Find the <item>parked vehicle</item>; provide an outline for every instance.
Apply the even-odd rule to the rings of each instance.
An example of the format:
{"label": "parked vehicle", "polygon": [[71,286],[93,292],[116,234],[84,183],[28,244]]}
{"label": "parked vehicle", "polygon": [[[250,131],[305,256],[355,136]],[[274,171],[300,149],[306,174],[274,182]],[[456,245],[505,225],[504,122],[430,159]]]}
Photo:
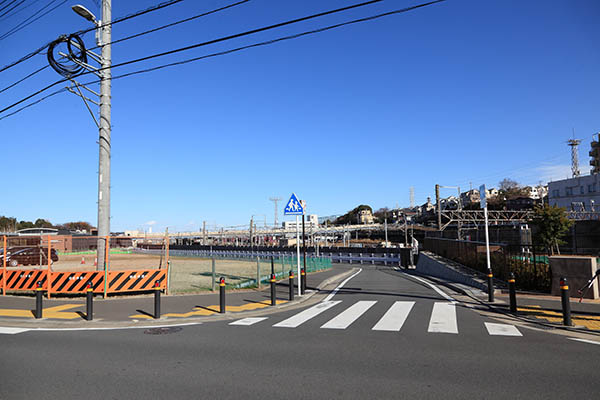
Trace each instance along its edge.
{"label": "parked vehicle", "polygon": [[[15,267],[19,265],[47,265],[48,261],[48,248],[40,247],[28,247],[16,246],[7,248],[6,260],[7,266]],[[51,263],[58,261],[58,256],[55,249],[51,249]],[[4,249],[0,249],[0,267],[4,261]]]}

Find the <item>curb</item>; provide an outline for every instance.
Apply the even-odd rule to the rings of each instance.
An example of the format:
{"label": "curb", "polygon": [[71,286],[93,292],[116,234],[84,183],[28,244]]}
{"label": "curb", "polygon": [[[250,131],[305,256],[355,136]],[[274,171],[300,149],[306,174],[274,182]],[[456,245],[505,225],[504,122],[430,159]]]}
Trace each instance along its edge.
{"label": "curb", "polygon": [[0,327],[7,328],[23,329],[29,331],[59,331],[136,329],[176,326],[197,325],[206,322],[237,319],[248,317],[265,315],[288,309],[298,308],[317,296],[316,303],[320,300],[319,296],[324,297],[329,293],[320,293],[325,287],[342,280],[357,270],[357,267],[328,278],[316,286],[316,290],[307,290],[303,296],[287,303],[258,310],[235,312],[218,313],[209,316],[193,317],[162,317],[158,319],[135,321],[105,321],[101,319],[95,319],[91,321],[61,322],[62,321],[40,319],[36,321],[24,320],[0,319]]}
{"label": "curb", "polygon": [[[509,317],[516,319],[522,322],[531,323],[550,328],[572,332],[582,333],[600,336],[600,332],[595,330],[591,330],[584,327],[567,326],[556,324],[549,322],[544,322],[537,319],[511,313],[505,310],[478,298],[471,290],[463,288],[452,283],[444,281],[442,281],[438,278],[433,277],[415,272],[410,273],[411,274],[419,275],[427,278],[439,284],[447,287],[472,299],[479,303],[479,304],[487,307],[491,311]],[[500,304],[507,304],[504,302],[494,302]]]}

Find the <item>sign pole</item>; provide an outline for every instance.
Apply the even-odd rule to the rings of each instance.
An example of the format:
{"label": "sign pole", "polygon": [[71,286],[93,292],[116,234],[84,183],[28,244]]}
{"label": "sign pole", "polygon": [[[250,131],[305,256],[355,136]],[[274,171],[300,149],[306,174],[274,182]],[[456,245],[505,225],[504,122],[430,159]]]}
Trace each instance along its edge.
{"label": "sign pole", "polygon": [[486,190],[485,185],[481,185],[479,189],[480,191],[480,204],[484,210],[485,233],[486,245],[486,256],[488,279],[488,301],[493,303],[494,299],[493,274],[491,267],[490,252],[489,242],[488,219],[488,212],[486,194]]}
{"label": "sign pole", "polygon": [[298,296],[301,296],[301,276],[300,257],[300,242],[299,235],[300,237],[299,228],[299,217],[300,216],[296,215],[296,231],[297,263],[297,270],[298,292]]}

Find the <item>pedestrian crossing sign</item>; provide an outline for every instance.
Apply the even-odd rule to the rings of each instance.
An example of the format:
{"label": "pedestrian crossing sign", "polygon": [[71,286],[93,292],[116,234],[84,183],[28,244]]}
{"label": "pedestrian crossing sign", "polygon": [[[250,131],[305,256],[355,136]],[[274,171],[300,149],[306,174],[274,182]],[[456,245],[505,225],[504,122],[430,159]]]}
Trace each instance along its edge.
{"label": "pedestrian crossing sign", "polygon": [[292,193],[292,194],[286,205],[284,209],[284,215],[303,215],[304,211],[304,208],[301,202],[299,201],[294,193]]}

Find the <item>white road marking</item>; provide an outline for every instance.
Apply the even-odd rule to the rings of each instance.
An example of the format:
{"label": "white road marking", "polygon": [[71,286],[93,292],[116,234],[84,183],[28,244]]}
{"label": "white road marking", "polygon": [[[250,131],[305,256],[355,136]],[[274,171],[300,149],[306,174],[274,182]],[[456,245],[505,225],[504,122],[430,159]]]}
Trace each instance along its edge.
{"label": "white road marking", "polygon": [[250,318],[246,318],[235,321],[230,323],[229,325],[236,325],[249,326],[265,320],[269,318],[267,317],[248,317]]}
{"label": "white road marking", "polygon": [[378,301],[359,301],[353,305],[328,322],[324,324],[321,328],[328,329],[346,329],[350,325],[356,320]]}
{"label": "white road marking", "polygon": [[388,310],[372,329],[376,331],[399,331],[402,327],[415,303],[416,302],[396,301]]}
{"label": "white road marking", "polygon": [[[135,326],[111,327],[96,327],[74,328],[33,328],[29,329],[23,328],[23,332],[28,331],[82,331],[105,330],[114,330],[137,329],[164,328],[171,327],[189,326],[196,325],[200,325],[202,322],[195,322],[193,323],[174,324],[168,325],[157,325]],[[5,329],[19,329],[15,328],[0,327],[0,330]]]}
{"label": "white road marking", "polygon": [[0,334],[16,334],[29,331],[31,329],[24,328],[20,328],[4,327],[0,327]]}
{"label": "white road marking", "polygon": [[323,312],[336,305],[342,301],[329,301],[319,303],[314,306],[303,311],[285,320],[273,325],[273,327],[278,327],[295,328]]}
{"label": "white road marking", "polygon": [[327,302],[331,300],[335,295],[346,283],[357,275],[362,271],[361,267],[357,272],[346,279],[335,288],[323,301],[323,302]]}
{"label": "white road marking", "polygon": [[600,345],[600,342],[596,341],[589,340],[585,339],[575,338],[568,338],[568,339],[585,343],[592,344]]}
{"label": "white road marking", "polygon": [[522,333],[513,325],[496,323],[484,322],[484,324],[489,334],[489,335],[510,336],[522,336]]}
{"label": "white road marking", "polygon": [[455,303],[435,302],[433,308],[429,325],[428,332],[441,333],[449,333],[458,334]]}
{"label": "white road marking", "polygon": [[436,291],[436,292],[449,301],[453,301],[456,299],[454,299],[450,296],[444,292],[435,285],[419,277],[412,275],[410,276],[426,284]]}

